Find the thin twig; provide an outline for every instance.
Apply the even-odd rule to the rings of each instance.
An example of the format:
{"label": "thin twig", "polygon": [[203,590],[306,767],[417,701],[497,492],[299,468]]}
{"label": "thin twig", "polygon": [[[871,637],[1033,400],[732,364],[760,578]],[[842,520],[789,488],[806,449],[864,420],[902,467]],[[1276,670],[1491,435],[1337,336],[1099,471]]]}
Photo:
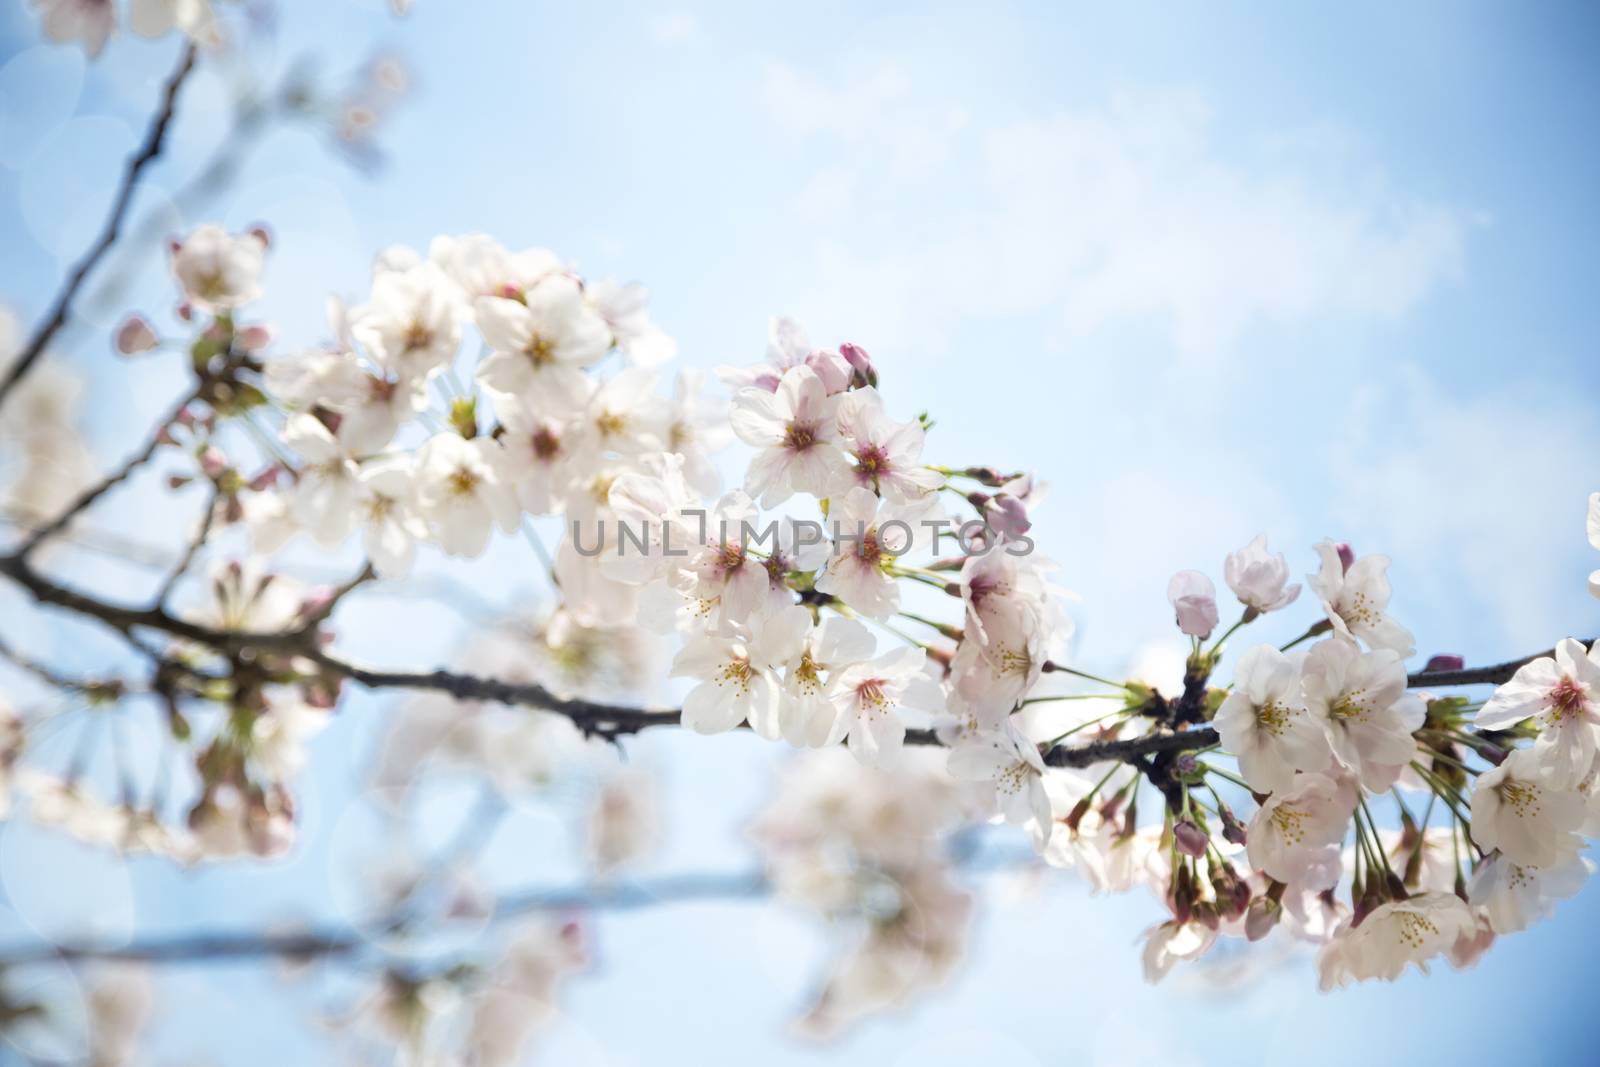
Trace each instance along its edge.
{"label": "thin twig", "polygon": [[140,148],[128,161],[108,216],[95,241],[69,274],[47,317],[34,332],[26,346],[10,366],[0,387],[0,406],[68,320],[72,303],[90,273],[116,241],[140,177],[145,168],[161,154],[166,134],[174,115],[178,92],[194,67],[197,53],[194,42],[185,45],[179,64],[167,81],[159,107],[152,119]]}

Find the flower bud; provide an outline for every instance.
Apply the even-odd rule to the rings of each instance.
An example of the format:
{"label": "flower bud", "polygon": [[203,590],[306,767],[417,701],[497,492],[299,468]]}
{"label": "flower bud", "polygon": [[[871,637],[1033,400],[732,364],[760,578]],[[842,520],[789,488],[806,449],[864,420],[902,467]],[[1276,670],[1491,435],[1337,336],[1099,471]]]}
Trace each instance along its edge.
{"label": "flower bud", "polygon": [[1462,656],[1450,654],[1438,654],[1429,658],[1424,667],[1424,672],[1447,671],[1455,671],[1462,670],[1466,663]]}
{"label": "flower bud", "polygon": [[1282,906],[1278,901],[1268,897],[1258,897],[1251,901],[1245,916],[1245,927],[1246,937],[1253,942],[1262,940],[1276,925],[1282,917]]}
{"label": "flower bud", "polygon": [[272,237],[270,229],[263,223],[257,223],[246,232],[257,239],[261,244],[264,249],[270,248],[272,244]]}
{"label": "flower bud", "polygon": [[1184,570],[1175,574],[1168,584],[1167,596],[1176,613],[1177,625],[1183,633],[1203,639],[1208,638],[1216,626],[1219,618],[1214,586],[1210,579],[1198,571]]}
{"label": "flower bud", "polygon": [[228,461],[226,456],[217,446],[208,446],[200,453],[199,462],[202,472],[209,478],[214,480],[220,477],[228,469]]}
{"label": "flower bud", "polygon": [[997,533],[1010,540],[1017,540],[1024,536],[1031,527],[1025,504],[1020,499],[1005,493],[999,493],[989,499],[983,507],[983,517],[986,524]]}
{"label": "flower bud", "polygon": [[1174,837],[1179,851],[1192,857],[1199,857],[1205,855],[1209,841],[1208,835],[1202,829],[1189,819],[1185,818],[1178,821],[1174,826]]}
{"label": "flower bud", "polygon": [[158,345],[158,339],[150,323],[141,316],[134,314],[124,319],[115,332],[114,341],[116,351],[123,355],[134,355],[152,350]]}
{"label": "flower bud", "polygon": [[235,339],[238,344],[245,352],[254,353],[259,352],[269,345],[273,336],[272,328],[266,324],[249,324],[239,329]]}
{"label": "flower bud", "polygon": [[1248,842],[1246,825],[1240,822],[1228,806],[1224,804],[1220,808],[1220,814],[1223,824],[1223,835],[1225,840],[1240,846],[1245,846]]}
{"label": "flower bud", "polygon": [[839,351],[847,364],[854,372],[858,383],[875,387],[879,379],[867,351],[854,343],[846,342],[841,344]]}

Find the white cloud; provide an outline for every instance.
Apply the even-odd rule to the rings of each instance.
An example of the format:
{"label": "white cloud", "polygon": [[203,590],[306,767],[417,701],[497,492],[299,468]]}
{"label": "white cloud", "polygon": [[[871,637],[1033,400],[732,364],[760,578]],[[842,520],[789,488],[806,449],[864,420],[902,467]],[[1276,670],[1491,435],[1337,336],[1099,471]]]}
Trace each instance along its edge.
{"label": "white cloud", "polygon": [[1194,92],[1122,93],[1100,106],[979,122],[964,107],[940,99],[940,85],[891,60],[832,81],[777,64],[765,72],[765,99],[774,122],[804,143],[818,175],[798,195],[797,208],[814,217],[819,201],[832,210],[831,225],[820,225],[812,252],[822,283],[812,302],[926,342],[958,318],[1045,312],[1068,342],[1121,322],[1155,321],[1170,333],[1170,344],[1195,364],[1215,362],[1251,324],[1323,316],[1395,317],[1459,272],[1469,216],[1458,209],[1399,193],[1363,162],[1355,146],[1321,128],[1273,133],[1241,148],[1219,136],[1209,104]]}
{"label": "white cloud", "polygon": [[1403,613],[1448,604],[1468,613],[1440,623],[1450,631],[1426,642],[1421,652],[1457,650],[1430,645],[1479,633],[1497,634],[1507,655],[1548,645],[1565,635],[1560,628],[1590,609],[1584,585],[1587,564],[1584,511],[1600,446],[1600,433],[1587,396],[1561,394],[1544,385],[1520,390],[1507,386],[1488,396],[1454,398],[1415,367],[1395,370],[1388,385],[1361,388],[1331,450],[1339,513],[1352,517],[1352,529],[1340,535],[1361,539],[1358,550],[1390,553],[1405,571],[1395,601]]}

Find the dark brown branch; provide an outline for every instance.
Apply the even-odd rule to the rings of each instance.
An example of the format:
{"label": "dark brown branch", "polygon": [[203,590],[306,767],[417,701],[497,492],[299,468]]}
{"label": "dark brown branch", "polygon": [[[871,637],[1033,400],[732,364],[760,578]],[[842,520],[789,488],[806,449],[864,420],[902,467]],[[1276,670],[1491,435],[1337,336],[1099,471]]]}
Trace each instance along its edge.
{"label": "dark brown branch", "polygon": [[74,299],[90,273],[116,241],[142,172],[161,154],[167,132],[174,115],[178,92],[192,70],[196,59],[196,46],[191,42],[185,45],[179,64],[167,81],[158,109],[152,119],[140,148],[128,161],[108,216],[94,243],[74,267],[57,296],[49,314],[35,331],[0,383],[0,406],[68,321]]}
{"label": "dark brown branch", "polygon": [[[440,691],[461,700],[479,700],[543,710],[567,717],[585,733],[612,740],[653,727],[679,725],[679,709],[648,709],[559,696],[536,682],[521,683],[440,669],[425,673],[370,668],[351,663],[321,648],[315,624],[284,633],[266,634],[219,630],[175,617],[159,604],[139,609],[111,604],[61,586],[37,573],[24,558],[0,556],[0,571],[28,590],[37,600],[95,618],[126,635],[142,627],[199,643],[225,653],[246,650],[297,654],[313,660],[333,676],[347,678],[371,689],[395,688]],[[1082,767],[1111,759],[1134,762],[1145,756],[1210,747],[1218,742],[1216,730],[1206,727],[1176,731],[1161,730],[1128,739],[1057,745],[1046,754],[1046,762],[1056,767]],[[1503,681],[1528,661],[1552,654],[1545,651],[1488,667],[1462,671],[1418,673],[1409,677],[1411,686],[1439,686]],[[936,745],[942,743],[932,730],[909,730],[905,742],[916,745]],[[347,593],[367,577],[367,569],[340,589]]]}
{"label": "dark brown branch", "polygon": [[[1534,660],[1554,656],[1554,648],[1490,666],[1443,671],[1424,671],[1408,675],[1408,688],[1446,687],[1479,684],[1502,684],[1510,679],[1521,667]],[[1592,646],[1599,638],[1592,638],[1582,641],[1587,646]]]}

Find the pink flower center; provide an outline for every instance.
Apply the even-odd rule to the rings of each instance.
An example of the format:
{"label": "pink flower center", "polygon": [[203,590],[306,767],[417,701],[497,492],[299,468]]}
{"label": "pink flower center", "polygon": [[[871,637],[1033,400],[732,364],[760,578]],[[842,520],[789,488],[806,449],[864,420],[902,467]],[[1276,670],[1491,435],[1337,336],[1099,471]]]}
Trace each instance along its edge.
{"label": "pink flower center", "polygon": [[1549,697],[1553,714],[1557,718],[1576,717],[1585,711],[1587,703],[1587,695],[1582,687],[1568,676],[1564,676],[1551,690]]}

